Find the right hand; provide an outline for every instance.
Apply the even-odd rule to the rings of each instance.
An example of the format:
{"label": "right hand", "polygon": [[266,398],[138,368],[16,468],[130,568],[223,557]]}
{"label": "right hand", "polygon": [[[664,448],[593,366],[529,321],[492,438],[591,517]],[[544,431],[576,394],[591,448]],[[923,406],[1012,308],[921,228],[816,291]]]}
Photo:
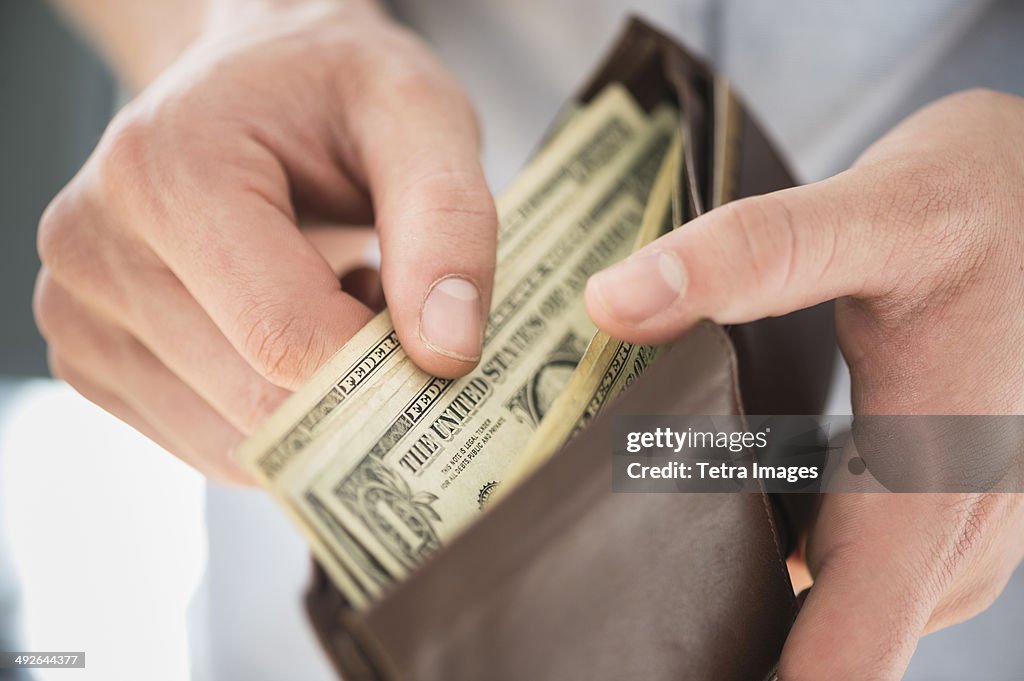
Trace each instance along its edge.
{"label": "right hand", "polygon": [[364,1],[310,2],[266,3],[248,14],[221,14],[174,63],[117,115],[87,163],[44,213],[39,229],[40,271],[35,302],[37,322],[49,342],[52,372],[207,475],[240,483],[249,480],[230,456],[242,439],[373,316],[370,308],[341,289],[338,277],[298,225],[306,217],[352,225],[374,221],[381,242],[382,284],[400,341],[416,363],[431,373],[452,378],[467,371],[477,362],[494,266],[497,223],[494,205],[479,163],[479,137],[474,113],[456,82],[418,40]]}

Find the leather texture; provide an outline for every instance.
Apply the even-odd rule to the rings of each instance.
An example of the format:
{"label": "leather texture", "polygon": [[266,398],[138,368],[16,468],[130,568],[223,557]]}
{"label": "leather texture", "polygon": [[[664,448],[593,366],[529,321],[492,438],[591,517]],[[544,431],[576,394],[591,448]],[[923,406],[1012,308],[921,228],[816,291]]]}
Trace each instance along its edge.
{"label": "leather texture", "polygon": [[[350,681],[609,680],[761,681],[770,678],[797,608],[785,566],[787,535],[777,501],[764,494],[616,494],[611,492],[611,422],[619,414],[820,414],[827,390],[835,350],[830,306],[819,306],[793,315],[725,329],[706,321],[697,326],[589,426],[524,483],[367,612],[354,612],[318,569],[306,598],[310,617],[339,674]],[[687,143],[686,170],[678,185],[688,218],[732,198],[770,191],[792,184],[792,178],[774,148],[724,83],[669,37],[636,19],[577,99],[585,102],[609,82],[622,82],[647,109],[669,99],[678,102]]]}

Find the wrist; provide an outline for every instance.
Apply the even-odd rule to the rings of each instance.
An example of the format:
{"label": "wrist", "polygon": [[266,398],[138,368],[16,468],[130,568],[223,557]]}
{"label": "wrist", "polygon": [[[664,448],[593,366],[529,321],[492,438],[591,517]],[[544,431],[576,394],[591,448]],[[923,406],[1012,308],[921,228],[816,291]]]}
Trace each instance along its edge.
{"label": "wrist", "polygon": [[177,2],[165,2],[161,0],[53,0],[57,6],[93,44],[119,79],[133,89],[140,89],[174,58],[195,35],[202,23],[209,0],[181,0]]}
{"label": "wrist", "polygon": [[134,91],[140,90],[176,61],[189,46],[201,39],[216,41],[225,35],[238,35],[260,26],[277,25],[282,19],[289,21],[302,15],[317,16],[345,14],[347,19],[381,19],[387,16],[378,0],[184,0],[176,3],[155,3],[158,11],[147,11],[148,26],[138,22],[127,33],[136,35],[121,45],[104,45],[109,61],[122,80]]}

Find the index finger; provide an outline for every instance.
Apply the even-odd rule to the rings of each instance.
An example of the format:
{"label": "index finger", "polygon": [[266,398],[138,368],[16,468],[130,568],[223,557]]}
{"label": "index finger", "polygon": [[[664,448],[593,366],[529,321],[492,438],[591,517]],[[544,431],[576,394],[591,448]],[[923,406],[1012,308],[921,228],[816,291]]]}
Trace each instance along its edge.
{"label": "index finger", "polygon": [[[299,231],[292,213],[287,180],[269,150],[247,147],[243,162],[207,154],[186,164],[167,158],[165,167],[157,167],[145,157],[145,142],[138,139],[138,131],[120,132],[114,143],[121,146],[113,155],[120,160],[115,172],[132,175],[133,190],[125,217],[183,284],[234,347],[260,374],[279,386],[295,390],[373,316],[369,309],[342,291],[336,274]],[[200,177],[195,168],[204,168],[207,174]]]}

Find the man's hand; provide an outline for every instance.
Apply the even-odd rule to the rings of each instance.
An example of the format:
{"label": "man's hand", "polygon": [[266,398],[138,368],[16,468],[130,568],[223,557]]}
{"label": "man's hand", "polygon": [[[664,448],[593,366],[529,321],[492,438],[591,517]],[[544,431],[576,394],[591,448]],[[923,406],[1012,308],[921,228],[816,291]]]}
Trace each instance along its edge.
{"label": "man's hand", "polygon": [[[1024,99],[976,90],[945,99],[911,117],[867,151],[852,169],[819,183],[735,202],[697,219],[592,279],[587,290],[587,308],[600,328],[632,342],[664,342],[682,333],[700,318],[739,324],[837,298],[836,321],[840,347],[851,369],[854,412],[858,414],[1024,414],[1024,148]],[[920,635],[975,615],[995,598],[1024,554],[1024,500],[1021,495],[878,495],[828,495],[809,536],[805,554],[816,581],[786,645],[779,670],[782,681],[900,679]]]}
{"label": "man's hand", "polygon": [[298,223],[313,220],[353,225],[375,223],[381,243],[383,291],[403,346],[421,367],[440,376],[460,376],[477,362],[494,265],[497,219],[480,164],[475,115],[457,84],[425,47],[366,1],[232,2],[229,7],[246,5],[246,11],[211,10],[204,29],[185,52],[116,117],[88,162],[45,212],[38,233],[43,266],[36,292],[37,320],[50,345],[52,369],[86,395],[211,476],[241,481],[246,478],[229,456],[241,439],[371,318],[372,310],[340,287],[338,275]]}

